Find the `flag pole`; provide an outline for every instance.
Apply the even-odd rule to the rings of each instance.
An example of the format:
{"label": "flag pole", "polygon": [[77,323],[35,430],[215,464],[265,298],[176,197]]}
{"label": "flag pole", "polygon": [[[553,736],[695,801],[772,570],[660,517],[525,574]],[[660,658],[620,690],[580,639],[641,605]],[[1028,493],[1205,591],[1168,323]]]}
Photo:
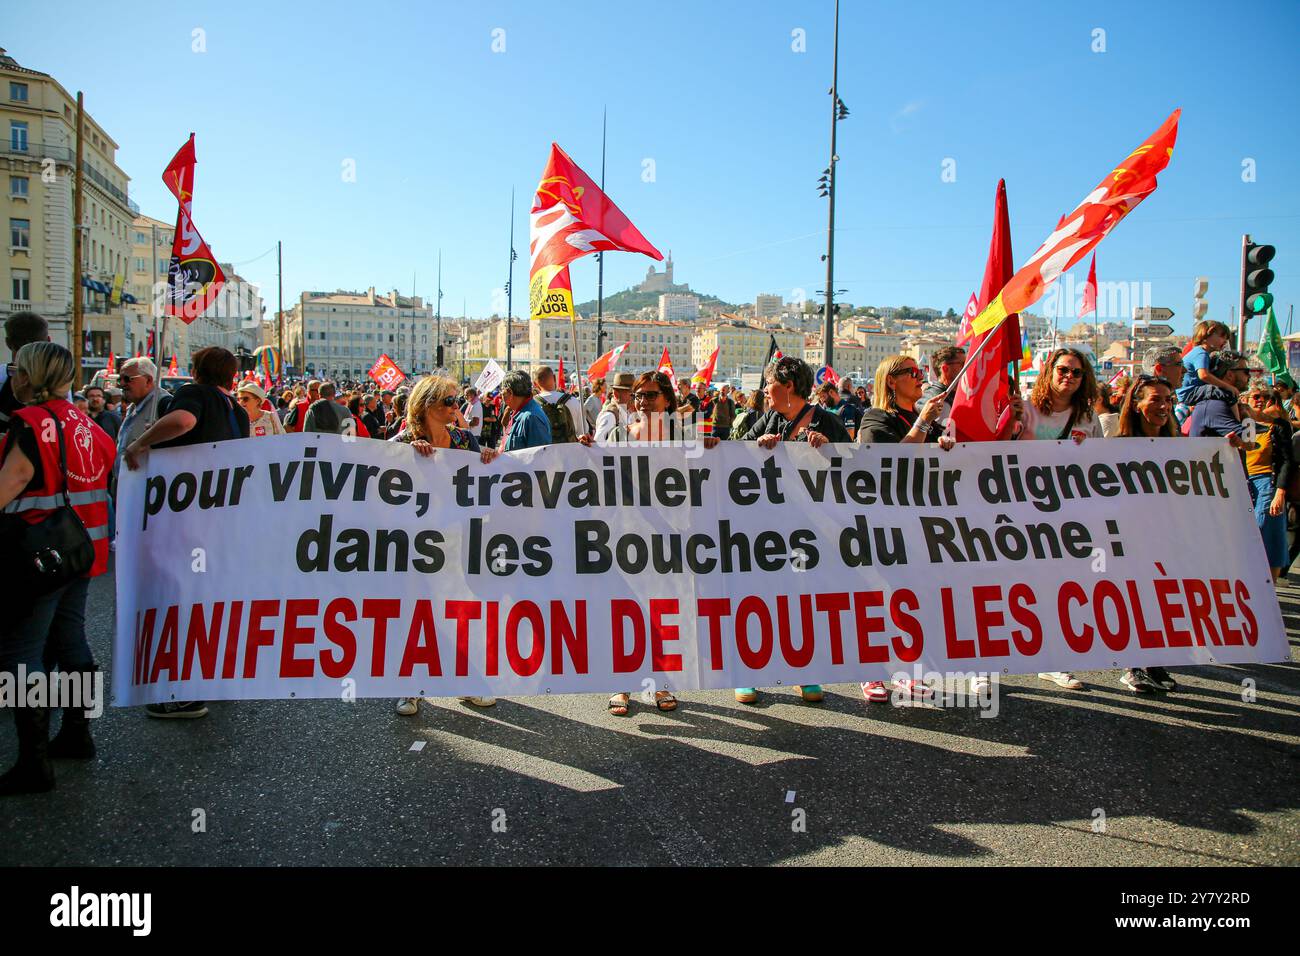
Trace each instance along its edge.
{"label": "flag pole", "polygon": [[506,367],[508,371],[512,369],[512,305],[513,283],[513,269],[516,256],[513,244],[514,224],[513,211],[515,199],[515,190],[512,185],[510,210],[509,251],[508,278],[506,287],[507,297],[507,309],[506,326],[507,330]]}
{"label": "flag pole", "polygon": [[[604,336],[603,319],[603,250],[597,253],[598,271],[597,324],[596,333],[596,348],[597,356],[604,354],[603,343]],[[602,110],[602,158],[600,187],[602,194],[605,192],[607,111],[607,107]]]}

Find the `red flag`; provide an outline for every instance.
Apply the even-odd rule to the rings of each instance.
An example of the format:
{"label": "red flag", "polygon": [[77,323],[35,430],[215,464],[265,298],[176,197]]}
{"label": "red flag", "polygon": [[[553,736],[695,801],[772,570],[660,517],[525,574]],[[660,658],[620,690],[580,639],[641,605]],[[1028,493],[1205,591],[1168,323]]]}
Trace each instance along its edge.
{"label": "red flag", "polygon": [[223,271],[192,221],[192,207],[195,160],[194,133],[177,152],[164,171],[162,179],[179,202],[173,246],[168,272],[167,315],[179,317],[188,324],[204,312],[217,297],[225,280]]}
{"label": "red flag", "polygon": [[666,373],[670,379],[675,390],[677,386],[677,383],[673,367],[667,346],[665,345],[657,371]]}
{"label": "red flag", "polygon": [[610,374],[616,366],[619,358],[624,351],[630,347],[630,341],[600,356],[587,370],[587,380],[606,377]]}
{"label": "red flag", "polygon": [[[1013,315],[990,331],[972,336],[972,350],[979,349],[965,367],[954,391],[951,417],[960,441],[986,441],[996,437],[999,418],[1010,401],[1007,366],[1014,361],[1018,369],[1022,352],[1017,315]],[[994,298],[1012,276],[1014,269],[1005,182],[1000,180],[996,192],[994,225],[979,300],[981,310]],[[982,348],[978,348],[987,336],[994,337]]]}
{"label": "red flag", "polygon": [[1096,254],[1094,250],[1092,258],[1088,277],[1083,290],[1082,300],[1078,317],[1082,318],[1085,315],[1096,312],[1097,294],[1096,263]]}
{"label": "red flag", "polygon": [[564,366],[562,355],[559,359],[556,380],[557,389],[562,392],[566,390],[567,385]]}
{"label": "red flag", "polygon": [[1157,176],[1169,164],[1177,136],[1180,110],[1175,110],[1154,134],[1121,161],[1076,208],[1061,218],[1057,227],[1022,268],[1013,275],[996,297],[983,308],[973,325],[975,333],[988,332],[1011,313],[1017,313],[1037,301],[1059,276],[1081,260],[1137,205],[1158,188]]}
{"label": "red flag", "polygon": [[645,238],[627,217],[557,144],[554,143],[536,193],[531,212],[530,237],[530,314],[532,318],[561,317],[576,319],[568,283],[558,284],[554,281],[562,272],[567,281],[567,264],[585,255],[605,251],[639,252],[660,261],[663,257]]}
{"label": "red flag", "polygon": [[691,380],[692,384],[701,384],[710,385],[715,371],[720,349],[720,347],[714,349],[709,358],[703,366],[694,373]]}
{"label": "red flag", "polygon": [[114,374],[116,371],[115,353],[110,352],[106,369],[106,374]]}
{"label": "red flag", "polygon": [[175,354],[172,355],[167,374],[174,377],[179,375],[177,358]]}
{"label": "red flag", "polygon": [[972,324],[979,311],[979,293],[972,293],[961,319],[959,330],[956,341],[957,345],[963,348],[967,347],[972,338]]}
{"label": "red flag", "polygon": [[387,354],[382,354],[373,367],[369,370],[368,375],[382,390],[395,390],[407,377]]}

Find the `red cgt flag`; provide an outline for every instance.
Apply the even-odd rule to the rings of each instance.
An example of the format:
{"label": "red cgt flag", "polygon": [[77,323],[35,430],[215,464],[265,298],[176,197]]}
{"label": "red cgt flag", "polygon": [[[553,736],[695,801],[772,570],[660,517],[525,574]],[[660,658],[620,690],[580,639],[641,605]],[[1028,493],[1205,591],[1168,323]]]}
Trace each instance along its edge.
{"label": "red cgt flag", "polygon": [[179,317],[188,324],[204,312],[217,297],[225,281],[224,272],[192,222],[192,206],[195,164],[194,133],[179,150],[164,171],[162,179],[179,203],[172,252],[168,270],[168,291],[166,301],[166,315]]}
{"label": "red cgt flag", "polygon": [[[567,265],[580,257],[597,252],[622,251],[642,253],[658,260],[664,258],[601,189],[557,144],[553,143],[531,210],[530,233],[530,314],[532,318],[557,317],[576,319],[567,278]],[[564,281],[560,285],[555,281],[562,272]]]}
{"label": "red cgt flag", "polygon": [[677,383],[673,367],[667,346],[665,346],[660,361],[657,371],[667,374],[671,381],[674,389],[677,387]]}
{"label": "red cgt flag", "polygon": [[556,377],[556,381],[557,389],[562,392],[566,391],[567,387],[567,383],[564,366],[563,357],[559,356],[558,369]]}
{"label": "red cgt flag", "polygon": [[395,390],[407,377],[387,354],[382,354],[373,367],[369,370],[368,375],[382,390]]}
{"label": "red cgt flag", "polygon": [[1095,250],[1092,257],[1088,278],[1083,289],[1082,299],[1078,317],[1082,317],[1090,313],[1096,313],[1097,298],[1096,255]]}
{"label": "red cgt flag", "polygon": [[[975,353],[964,368],[954,390],[951,417],[959,441],[986,441],[996,438],[999,419],[1010,400],[1007,367],[1013,360],[1019,368],[1022,352],[1017,315],[1013,315],[991,331],[971,336],[971,347]],[[996,191],[994,223],[984,277],[978,299],[981,310],[1011,278],[1014,269],[1005,181],[1000,180]]]}

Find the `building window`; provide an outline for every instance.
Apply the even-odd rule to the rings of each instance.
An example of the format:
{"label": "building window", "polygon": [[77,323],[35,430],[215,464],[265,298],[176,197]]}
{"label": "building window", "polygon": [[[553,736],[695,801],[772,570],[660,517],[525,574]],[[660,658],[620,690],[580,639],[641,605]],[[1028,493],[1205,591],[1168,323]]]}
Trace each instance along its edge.
{"label": "building window", "polygon": [[136,231],[135,236],[135,244],[139,245],[143,245],[148,241],[145,235],[141,232]]}
{"label": "building window", "polygon": [[29,181],[27,177],[23,176],[10,176],[10,197],[15,199],[20,198],[24,199],[28,198],[29,192]]}
{"label": "building window", "polygon": [[11,101],[20,102],[28,102],[28,85],[24,83],[10,81],[9,92]]}
{"label": "building window", "polygon": [[135,257],[135,272],[141,272],[146,271],[145,260],[141,257]]}
{"label": "building window", "polygon": [[25,302],[30,301],[30,271],[26,270],[18,270],[12,270],[12,298],[17,301]]}
{"label": "building window", "polygon": [[28,123],[21,121],[10,121],[11,132],[11,151],[24,152],[28,150]]}
{"label": "building window", "polygon": [[24,219],[15,219],[11,218],[10,222],[11,232],[11,247],[26,249],[30,247],[30,220]]}

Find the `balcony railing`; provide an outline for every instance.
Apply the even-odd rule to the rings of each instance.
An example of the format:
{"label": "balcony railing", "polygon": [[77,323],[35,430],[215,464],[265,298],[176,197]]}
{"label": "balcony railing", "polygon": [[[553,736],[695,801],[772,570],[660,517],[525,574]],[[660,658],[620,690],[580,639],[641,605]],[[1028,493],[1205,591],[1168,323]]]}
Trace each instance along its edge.
{"label": "balcony railing", "polygon": [[[23,157],[38,160],[49,158],[65,163],[72,163],[75,158],[73,149],[69,147],[28,142],[25,148],[18,148],[10,138],[0,142],[0,154]],[[84,170],[86,177],[137,215],[140,211],[138,205],[131,201],[126,193],[91,166],[86,165]]]}

